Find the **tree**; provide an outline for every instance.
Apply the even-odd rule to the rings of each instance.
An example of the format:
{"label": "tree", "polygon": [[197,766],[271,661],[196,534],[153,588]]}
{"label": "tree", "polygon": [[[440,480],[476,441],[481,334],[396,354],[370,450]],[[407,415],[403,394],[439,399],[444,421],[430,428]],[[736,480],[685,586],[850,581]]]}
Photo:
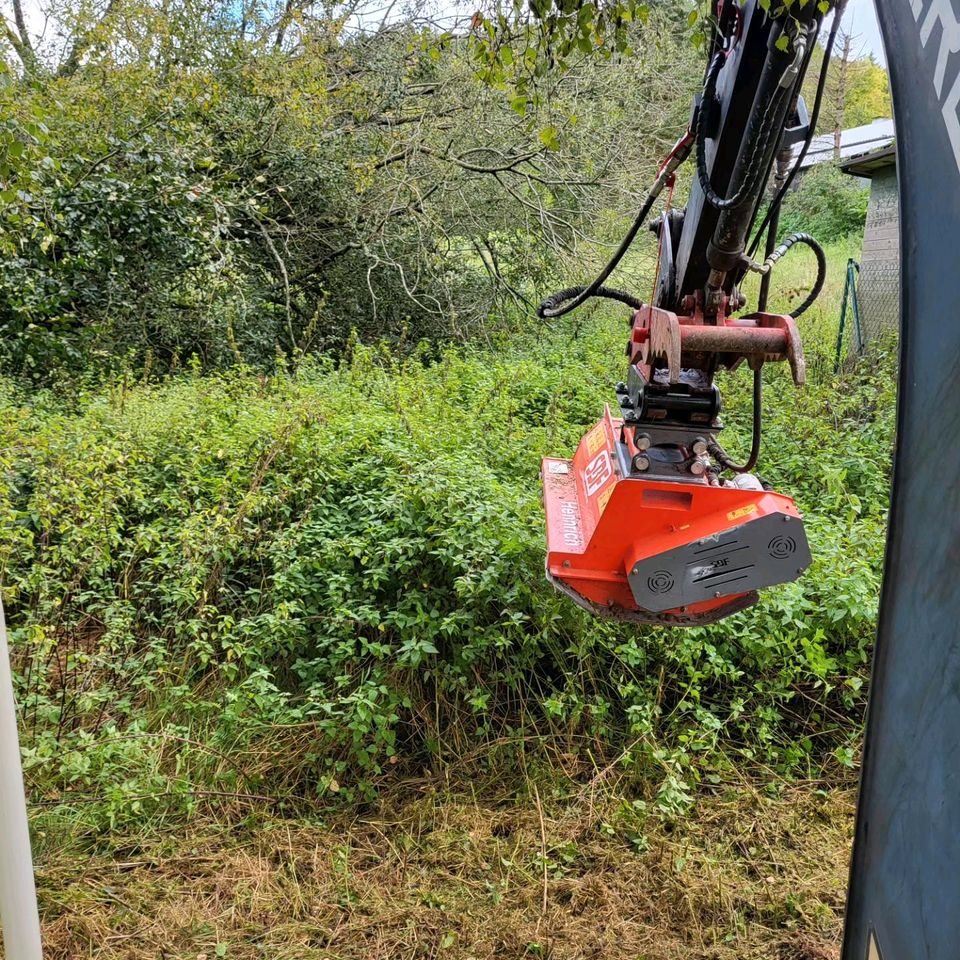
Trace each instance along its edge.
{"label": "tree", "polygon": [[834,159],[839,160],[841,156],[842,132],[845,126],[845,113],[847,101],[847,84],[851,50],[852,38],[850,33],[841,29],[837,34],[840,41],[840,54],[836,61],[835,78],[832,100],[832,119],[834,150]]}
{"label": "tree", "polygon": [[892,117],[892,106],[887,72],[869,55],[868,57],[851,60],[848,68],[847,89],[844,116],[845,126],[852,127],[867,124],[875,119]]}
{"label": "tree", "polygon": [[[837,128],[841,130],[868,124],[876,119],[892,117],[892,109],[887,72],[871,56],[857,57],[853,55],[855,40],[844,33],[838,40],[840,48],[829,64],[824,96],[824,104],[816,131],[817,135],[836,134]],[[814,50],[803,86],[803,94],[808,106],[812,108],[823,62],[823,47],[819,45]]]}
{"label": "tree", "polygon": [[[432,24],[416,9],[368,31],[316,7],[268,14],[250,7],[233,17],[212,0],[168,0],[161,6],[129,0],[87,12],[83,4],[61,8],[65,54],[38,46],[39,72],[0,91],[0,110],[21,120],[12,150],[20,158],[0,180],[0,241],[9,255],[0,265],[0,314],[8,367],[48,374],[58,364],[123,354],[138,363],[174,364],[192,353],[211,365],[242,360],[263,363],[307,349],[338,350],[353,336],[398,341],[474,336],[499,324],[533,316],[533,303],[562,276],[589,274],[635,212],[638,191],[687,119],[686,103],[700,81],[700,57],[677,32],[672,7],[628,29],[636,57],[603,59],[578,54],[557,71],[529,71],[524,91],[490,75],[470,34],[454,25]],[[44,119],[44,157],[26,156],[36,113]],[[627,267],[646,281],[655,245]],[[523,60],[525,39],[516,37],[500,54]]]}

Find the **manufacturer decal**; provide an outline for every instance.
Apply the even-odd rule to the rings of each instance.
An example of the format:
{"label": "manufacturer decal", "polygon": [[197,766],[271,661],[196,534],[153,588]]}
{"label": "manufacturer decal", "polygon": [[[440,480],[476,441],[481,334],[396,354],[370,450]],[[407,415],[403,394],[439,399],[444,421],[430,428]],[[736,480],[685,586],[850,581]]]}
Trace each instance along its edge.
{"label": "manufacturer decal", "polygon": [[583,548],[583,541],[579,508],[575,500],[563,500],[560,505],[561,525],[564,543],[568,548],[576,550]]}
{"label": "manufacturer decal", "polygon": [[727,513],[727,520],[731,521],[739,519],[743,517],[748,516],[757,512],[758,508],[756,504],[751,504]]}
{"label": "manufacturer decal", "polygon": [[612,467],[608,453],[605,448],[591,460],[584,470],[583,475],[587,495],[592,496],[612,477]]}

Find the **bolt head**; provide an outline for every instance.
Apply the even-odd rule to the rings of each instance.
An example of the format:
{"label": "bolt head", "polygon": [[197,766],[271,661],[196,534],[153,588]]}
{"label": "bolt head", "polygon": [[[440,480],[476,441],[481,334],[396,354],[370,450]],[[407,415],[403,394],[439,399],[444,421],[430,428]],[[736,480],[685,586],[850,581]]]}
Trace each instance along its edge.
{"label": "bolt head", "polygon": [[634,443],[638,450],[644,451],[650,448],[652,441],[649,435],[645,433],[636,433],[634,437]]}
{"label": "bolt head", "polygon": [[649,457],[642,453],[635,455],[632,462],[633,469],[639,472],[644,472],[648,470],[650,466],[650,462]]}

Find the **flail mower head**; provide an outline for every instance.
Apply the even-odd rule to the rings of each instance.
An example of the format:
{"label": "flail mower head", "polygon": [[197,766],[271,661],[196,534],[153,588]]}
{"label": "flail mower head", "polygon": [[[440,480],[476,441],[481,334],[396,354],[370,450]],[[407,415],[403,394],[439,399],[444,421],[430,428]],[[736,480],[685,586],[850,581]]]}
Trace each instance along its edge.
{"label": "flail mower head", "polygon": [[545,458],[542,468],[547,528],[547,575],[551,582],[588,611],[602,616],[659,624],[694,625],[712,622],[755,603],[758,589],[796,579],[812,561],[798,508],[789,497],[764,490],[753,478],[725,486],[640,478],[631,466],[638,453],[634,438],[637,428],[627,428],[607,410],[602,420],[582,439],[573,460]]}
{"label": "flail mower head", "polygon": [[800,513],[790,497],[768,490],[754,475],[736,467],[730,480],[720,476],[731,464],[714,437],[719,428],[719,392],[683,365],[683,359],[708,351],[734,366],[747,358],[758,375],[764,359],[789,359],[796,381],[803,380],[803,357],[791,318],[759,315],[719,325],[689,324],[689,339],[679,318],[669,312],[649,307],[637,312],[632,325],[630,382],[618,386],[621,417],[612,416],[608,407],[602,419],[582,438],[573,460],[545,458],[542,468],[547,534],[546,570],[549,581],[584,608],[600,616],[658,624],[697,625],[712,622],[755,603],[759,589],[796,579],[810,565],[811,557]]}

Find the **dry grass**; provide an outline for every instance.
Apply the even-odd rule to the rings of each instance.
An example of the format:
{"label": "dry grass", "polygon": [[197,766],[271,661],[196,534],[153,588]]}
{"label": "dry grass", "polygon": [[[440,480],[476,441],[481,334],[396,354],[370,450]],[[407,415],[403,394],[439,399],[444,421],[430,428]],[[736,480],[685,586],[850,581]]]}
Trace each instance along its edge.
{"label": "dry grass", "polygon": [[420,785],[362,815],[339,815],[322,822],[252,818],[231,827],[209,821],[195,823],[187,833],[87,857],[68,850],[47,858],[39,872],[48,958],[318,958],[360,960],[523,958],[638,960],[826,960],[837,956],[853,811],[852,793],[796,788],[774,800],[750,787],[701,800],[694,816],[672,825],[649,819],[634,805],[595,785],[570,795],[543,783],[526,798],[478,799]]}

